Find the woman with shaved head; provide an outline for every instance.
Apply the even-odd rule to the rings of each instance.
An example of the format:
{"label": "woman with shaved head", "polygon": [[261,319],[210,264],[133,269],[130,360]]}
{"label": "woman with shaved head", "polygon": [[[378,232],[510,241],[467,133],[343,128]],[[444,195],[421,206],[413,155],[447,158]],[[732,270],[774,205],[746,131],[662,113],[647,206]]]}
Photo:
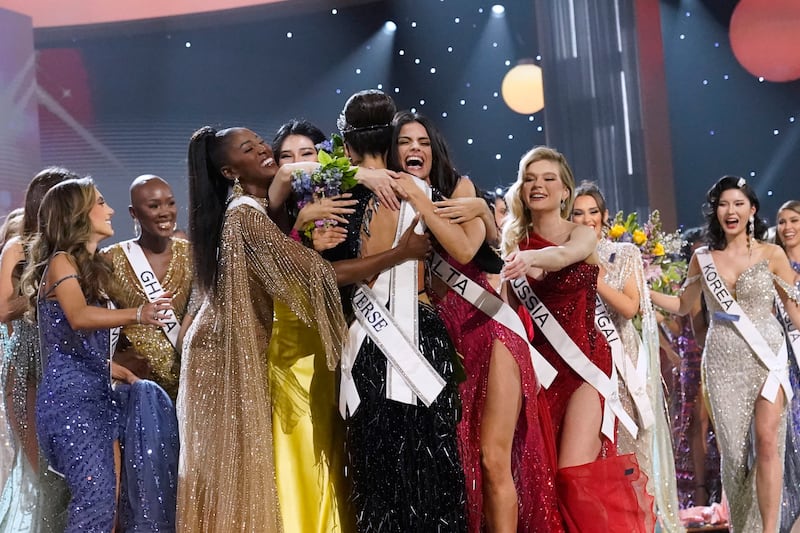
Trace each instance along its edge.
{"label": "woman with shaved head", "polygon": [[[135,178],[130,187],[130,204],[128,210],[134,222],[135,239],[113,244],[102,252],[114,267],[110,293],[116,305],[121,308],[136,307],[154,299],[166,291],[172,293],[173,312],[162,327],[135,324],[124,326],[114,360],[134,373],[140,380],[130,385],[119,385],[116,389],[123,419],[121,437],[123,456],[120,503],[120,521],[125,530],[173,530],[175,525],[178,443],[177,421],[174,404],[177,394],[179,373],[181,324],[189,306],[193,273],[189,242],[174,236],[177,218],[177,205],[171,188],[165,180],[156,175],[146,174]],[[144,453],[148,448],[160,451],[153,454]],[[141,464],[145,459],[150,465]]]}

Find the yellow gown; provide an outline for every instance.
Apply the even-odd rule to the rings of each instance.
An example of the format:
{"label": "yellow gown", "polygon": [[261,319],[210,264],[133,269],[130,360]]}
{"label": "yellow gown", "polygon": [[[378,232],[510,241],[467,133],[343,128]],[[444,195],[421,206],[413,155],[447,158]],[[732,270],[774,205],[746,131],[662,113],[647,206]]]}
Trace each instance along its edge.
{"label": "yellow gown", "polygon": [[273,299],[286,303],[303,322],[317,327],[330,369],[338,362],[347,333],[333,267],[316,253],[283,235],[267,215],[261,200],[243,196],[232,203],[225,215],[219,242],[217,276],[185,337],[177,409],[182,442],[179,470],[177,530],[184,532],[223,533],[236,532],[270,533],[283,531],[275,478],[271,401],[268,380],[267,350],[273,329]]}
{"label": "yellow gown", "polygon": [[337,411],[336,374],[327,368],[324,348],[315,329],[306,325],[284,304],[275,301],[275,320],[269,348],[269,381],[272,403],[273,438],[278,496],[285,531],[309,533],[343,532],[354,531],[353,519],[347,505],[348,486],[344,474],[344,423]]}

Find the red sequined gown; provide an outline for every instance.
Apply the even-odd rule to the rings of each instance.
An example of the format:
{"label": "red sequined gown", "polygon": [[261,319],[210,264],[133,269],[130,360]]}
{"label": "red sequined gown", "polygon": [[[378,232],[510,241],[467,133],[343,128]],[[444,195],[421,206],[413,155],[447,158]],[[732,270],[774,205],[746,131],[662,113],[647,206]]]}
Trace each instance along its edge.
{"label": "red sequined gown", "polygon": [[[652,532],[654,523],[653,498],[645,493],[646,479],[641,473],[634,455],[618,456],[615,444],[603,436],[601,450],[597,460],[591,463],[559,469],[556,478],[556,487],[562,513],[569,532],[606,532],[611,533]],[[528,278],[531,288],[574,342],[589,359],[608,376],[611,372],[612,364],[610,348],[594,327],[594,314],[598,272],[598,266],[580,262],[568,266],[559,271],[550,272],[541,280]],[[558,371],[556,379],[546,391],[556,442],[560,443],[561,432],[567,407],[572,394],[585,382],[559,355],[532,321],[524,306],[519,305],[518,312],[527,328],[533,344]],[[519,244],[520,250],[545,248],[556,245],[533,233]]]}
{"label": "red sequined gown", "polygon": [[[547,404],[534,372],[526,342],[508,329],[492,319],[452,290],[443,298],[434,298],[438,314],[442,318],[459,354],[463,357],[467,379],[459,387],[462,401],[462,418],[457,427],[459,446],[466,480],[468,531],[477,533],[484,530],[482,522],[483,508],[482,477],[480,455],[480,438],[482,414],[486,396],[489,367],[494,341],[498,340],[504,344],[513,356],[519,369],[522,388],[522,406],[512,445],[512,469],[518,496],[519,507],[518,532],[564,532],[556,496],[554,479],[556,467],[555,446]],[[487,290],[494,293],[484,273],[474,262],[467,265],[459,264],[440,249],[440,254],[454,267]]]}

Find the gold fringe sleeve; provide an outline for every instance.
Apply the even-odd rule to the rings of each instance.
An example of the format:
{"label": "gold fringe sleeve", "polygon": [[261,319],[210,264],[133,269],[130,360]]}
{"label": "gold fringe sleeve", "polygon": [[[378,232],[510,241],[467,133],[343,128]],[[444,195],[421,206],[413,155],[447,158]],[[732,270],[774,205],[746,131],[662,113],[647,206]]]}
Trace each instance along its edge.
{"label": "gold fringe sleeve", "polygon": [[289,306],[296,315],[307,325],[317,327],[327,355],[328,366],[332,371],[336,366],[347,338],[347,327],[343,316],[340,296],[333,267],[316,252],[287,237],[271,222],[264,224],[264,215],[252,208],[246,208],[242,220],[242,234],[252,273],[274,298]]}

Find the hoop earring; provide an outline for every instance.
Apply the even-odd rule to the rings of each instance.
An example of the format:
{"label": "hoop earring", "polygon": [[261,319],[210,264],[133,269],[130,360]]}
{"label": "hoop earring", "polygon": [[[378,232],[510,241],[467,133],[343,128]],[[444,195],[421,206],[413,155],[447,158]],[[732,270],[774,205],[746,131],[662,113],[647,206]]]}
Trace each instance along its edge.
{"label": "hoop earring", "polygon": [[232,193],[234,197],[236,197],[240,196],[244,193],[243,189],[240,184],[239,178],[237,176],[234,180],[232,189]]}
{"label": "hoop earring", "polygon": [[141,225],[138,219],[134,217],[134,225],[133,223],[134,229],[134,235],[136,239],[137,239],[141,238],[142,232]]}

